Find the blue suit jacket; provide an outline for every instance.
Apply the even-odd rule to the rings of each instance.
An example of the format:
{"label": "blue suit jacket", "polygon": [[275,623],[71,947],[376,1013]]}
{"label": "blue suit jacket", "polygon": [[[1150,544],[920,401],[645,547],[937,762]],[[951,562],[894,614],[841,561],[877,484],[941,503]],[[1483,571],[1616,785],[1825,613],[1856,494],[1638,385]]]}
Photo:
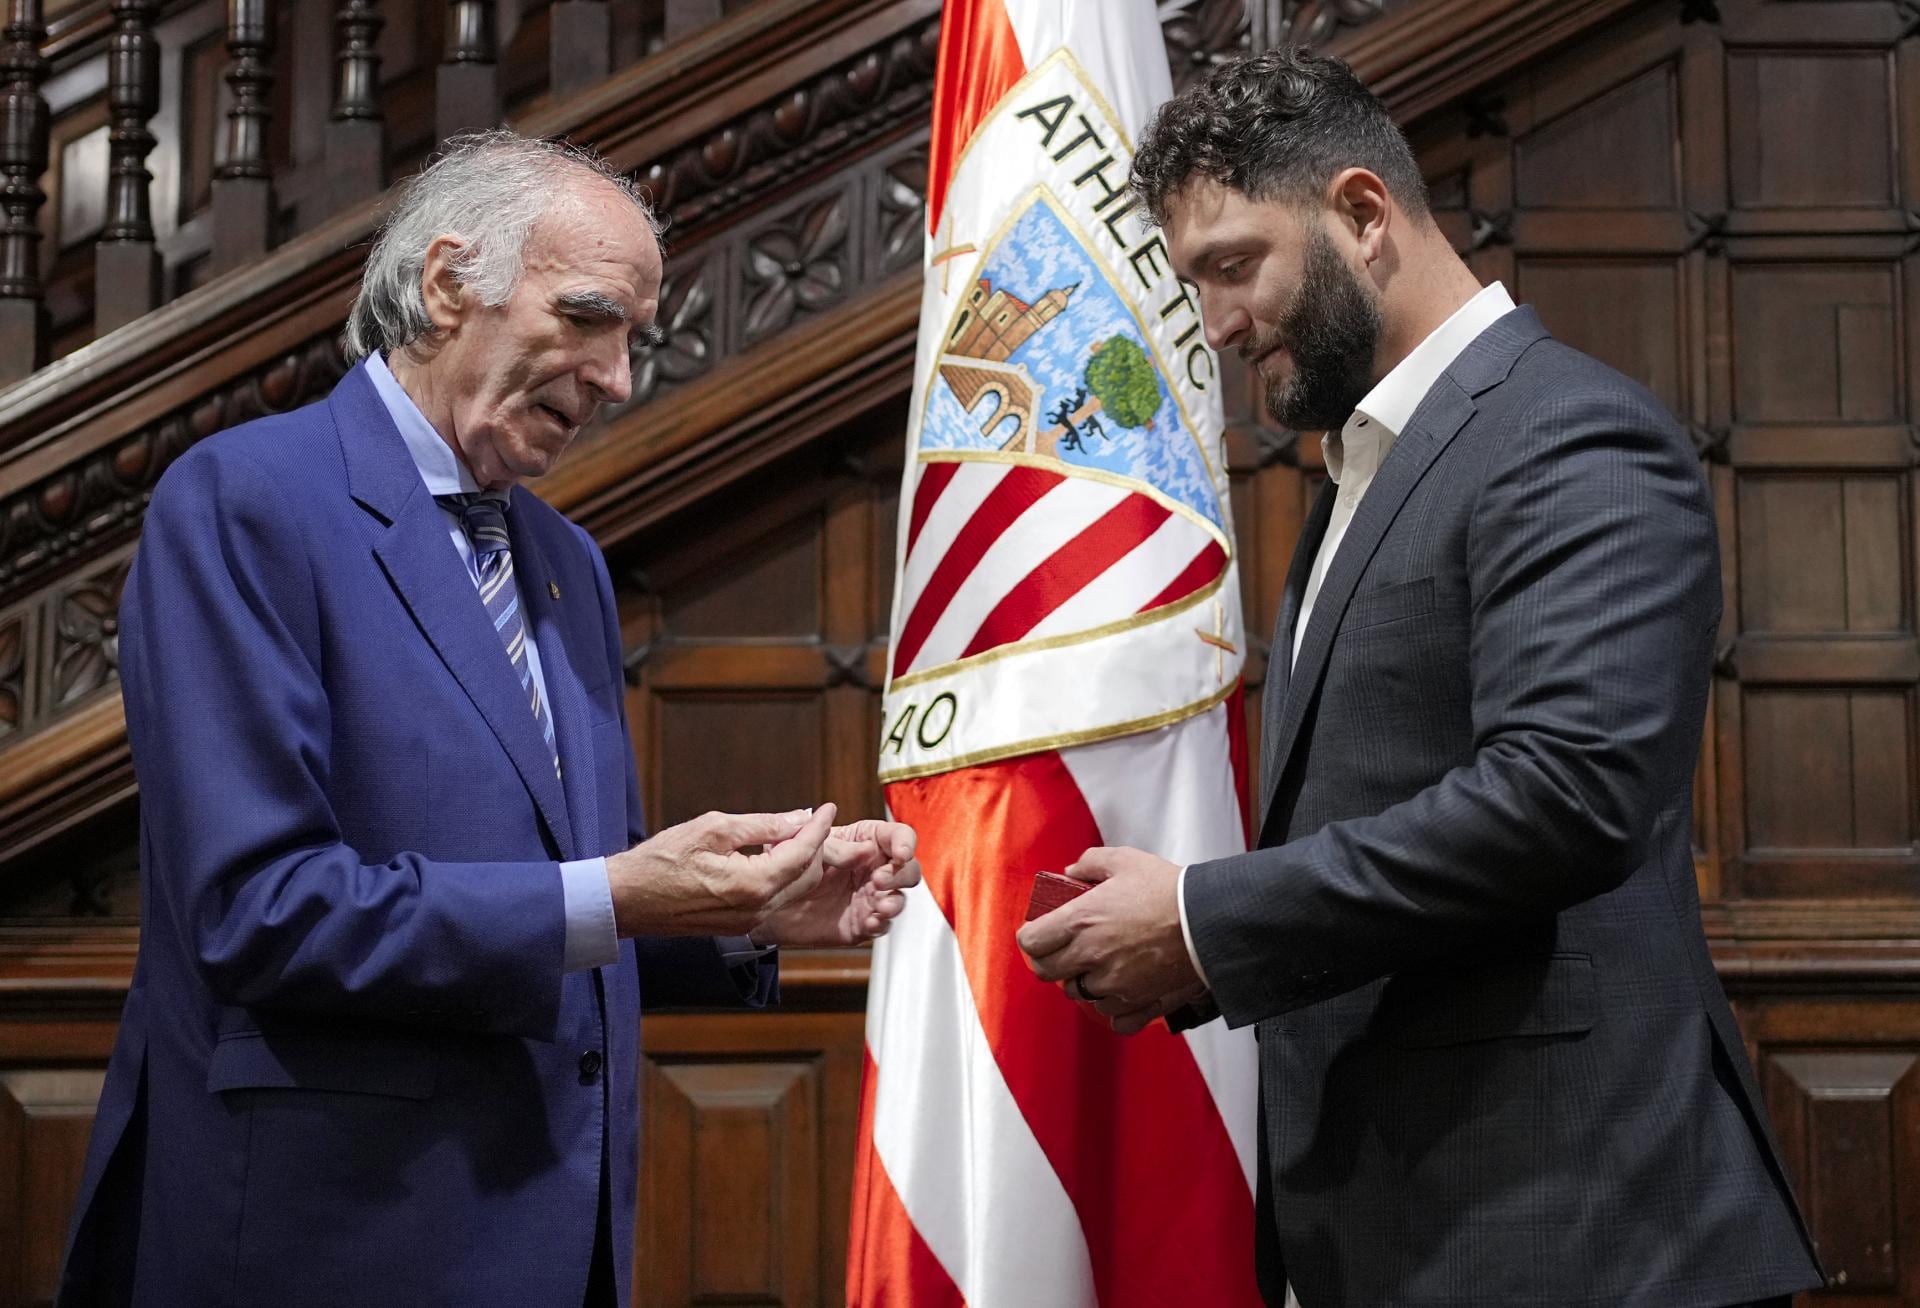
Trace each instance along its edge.
{"label": "blue suit jacket", "polygon": [[563,895],[557,861],[620,851],[643,835],[611,583],[592,539],[523,489],[512,494],[513,549],[531,633],[539,643],[564,776],[562,783],[446,526],[363,369],[354,369],[324,402],[218,434],[185,454],[158,487],[123,603],[120,653],[127,719],[142,796],[143,943],[87,1157],[62,1301],[209,1305],[395,1303],[580,1305],[585,1290],[606,1148],[620,1302],[628,1301],[637,1173],[637,1087],[640,1004],[763,1002],[772,997],[773,965],[730,971],[710,939],[624,942],[617,965],[563,974]]}

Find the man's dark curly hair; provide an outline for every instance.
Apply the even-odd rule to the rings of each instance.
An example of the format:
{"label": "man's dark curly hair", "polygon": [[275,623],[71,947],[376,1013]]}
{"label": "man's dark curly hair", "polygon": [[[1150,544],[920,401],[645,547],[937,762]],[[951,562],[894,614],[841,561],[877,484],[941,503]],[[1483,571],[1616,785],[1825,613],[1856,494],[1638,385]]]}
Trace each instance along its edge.
{"label": "man's dark curly hair", "polygon": [[1380,177],[1402,208],[1419,219],[1430,213],[1424,179],[1404,137],[1384,107],[1343,60],[1279,48],[1223,63],[1162,106],[1144,131],[1131,170],[1131,183],[1157,224],[1165,222],[1170,201],[1194,178],[1208,178],[1254,199],[1318,203],[1334,176],[1348,167],[1365,167]]}

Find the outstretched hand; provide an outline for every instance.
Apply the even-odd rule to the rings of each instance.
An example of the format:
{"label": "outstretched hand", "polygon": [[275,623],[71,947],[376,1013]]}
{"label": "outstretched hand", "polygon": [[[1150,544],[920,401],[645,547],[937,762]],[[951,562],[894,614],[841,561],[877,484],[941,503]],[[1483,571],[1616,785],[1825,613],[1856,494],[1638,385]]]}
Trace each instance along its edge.
{"label": "outstretched hand", "polygon": [[755,943],[822,946],[853,946],[885,934],[905,905],[904,890],[920,882],[921,872],[915,853],[918,838],[912,827],[896,822],[870,819],[832,828],[820,849],[820,875],[802,886],[799,882],[752,932]]}
{"label": "outstretched hand", "polygon": [[621,936],[696,934],[737,935],[753,932],[785,906],[805,902],[820,889],[827,875],[824,854],[836,808],[830,803],[812,811],[742,815],[711,812],[664,830],[607,861],[617,929]]}

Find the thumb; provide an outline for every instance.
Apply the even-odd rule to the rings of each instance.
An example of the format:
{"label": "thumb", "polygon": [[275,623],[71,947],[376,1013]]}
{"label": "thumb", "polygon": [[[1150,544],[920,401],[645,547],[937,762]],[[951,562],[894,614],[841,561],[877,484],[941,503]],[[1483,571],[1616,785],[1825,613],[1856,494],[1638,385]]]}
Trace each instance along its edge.
{"label": "thumb", "polygon": [[767,907],[776,910],[797,899],[807,897],[819,888],[819,876],[809,874],[819,872],[821,849],[831,828],[835,808],[831,803],[820,806],[793,837],[768,846],[762,853],[753,857],[755,861],[763,861],[781,888]]}
{"label": "thumb", "polygon": [[783,857],[795,857],[804,862],[814,859],[829,838],[837,807],[829,801],[814,809],[797,828],[778,840],[768,842],[770,854],[775,852],[774,846],[778,846],[778,853]]}
{"label": "thumb", "polygon": [[1083,852],[1079,860],[1065,868],[1065,875],[1081,881],[1097,884],[1111,878],[1117,869],[1116,850],[1108,847],[1094,847]]}
{"label": "thumb", "polygon": [[792,838],[818,818],[818,810],[802,809],[780,814],[719,814],[714,831],[729,852],[751,845],[772,845]]}

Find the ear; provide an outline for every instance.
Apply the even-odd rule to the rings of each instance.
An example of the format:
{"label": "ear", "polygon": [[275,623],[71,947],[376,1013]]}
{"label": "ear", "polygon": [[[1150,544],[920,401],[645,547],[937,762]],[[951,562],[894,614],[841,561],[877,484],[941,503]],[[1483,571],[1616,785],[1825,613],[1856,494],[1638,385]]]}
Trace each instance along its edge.
{"label": "ear", "polygon": [[1390,193],[1384,181],[1369,169],[1353,166],[1338,173],[1329,185],[1328,202],[1338,224],[1352,239],[1365,263],[1370,264],[1380,257],[1391,225],[1394,207]]}
{"label": "ear", "polygon": [[469,244],[464,237],[452,233],[434,237],[428,247],[423,265],[421,291],[429,319],[438,333],[448,333],[457,328],[463,320],[471,301],[457,273],[457,263]]}

